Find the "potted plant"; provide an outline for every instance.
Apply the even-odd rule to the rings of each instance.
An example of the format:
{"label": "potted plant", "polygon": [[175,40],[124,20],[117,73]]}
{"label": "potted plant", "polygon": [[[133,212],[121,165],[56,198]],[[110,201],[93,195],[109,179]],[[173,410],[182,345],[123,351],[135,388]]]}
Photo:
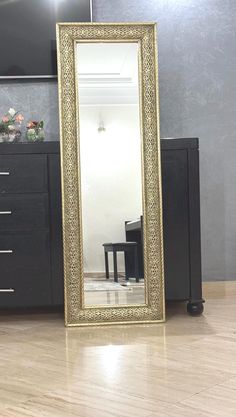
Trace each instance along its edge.
{"label": "potted plant", "polygon": [[20,140],[21,136],[21,124],[24,119],[23,115],[18,111],[14,111],[16,110],[12,108],[11,107],[5,115],[4,115],[0,121],[0,142],[17,142]]}
{"label": "potted plant", "polygon": [[45,137],[44,132],[44,123],[41,119],[41,121],[29,121],[27,125],[26,137],[27,141],[32,142],[43,141]]}

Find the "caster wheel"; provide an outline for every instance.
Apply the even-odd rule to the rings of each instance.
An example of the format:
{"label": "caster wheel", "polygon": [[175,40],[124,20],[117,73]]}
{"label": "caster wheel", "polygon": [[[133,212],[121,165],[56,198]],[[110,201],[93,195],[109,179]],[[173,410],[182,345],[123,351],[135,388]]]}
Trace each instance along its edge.
{"label": "caster wheel", "polygon": [[189,302],[187,305],[187,311],[190,315],[195,316],[201,315],[203,313],[204,309],[203,303],[202,302],[198,302],[194,303],[195,302]]}

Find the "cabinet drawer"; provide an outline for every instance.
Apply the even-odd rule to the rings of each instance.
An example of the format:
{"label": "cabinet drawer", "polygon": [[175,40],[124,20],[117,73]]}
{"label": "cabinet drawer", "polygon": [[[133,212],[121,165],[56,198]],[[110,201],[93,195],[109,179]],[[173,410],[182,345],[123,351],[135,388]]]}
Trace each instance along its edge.
{"label": "cabinet drawer", "polygon": [[12,306],[16,307],[23,306],[42,306],[51,304],[50,260],[49,241],[49,236],[47,232],[38,232],[30,233],[30,232],[19,235],[14,233],[1,233],[0,238],[0,262],[1,266],[0,283],[0,308]]}
{"label": "cabinet drawer", "polygon": [[7,230],[12,230],[19,231],[48,229],[49,225],[48,212],[49,212],[48,203],[48,194],[7,194],[5,195],[0,195],[0,231]]}
{"label": "cabinet drawer", "polygon": [[19,193],[42,192],[47,192],[47,155],[0,155],[0,194],[9,193]]}

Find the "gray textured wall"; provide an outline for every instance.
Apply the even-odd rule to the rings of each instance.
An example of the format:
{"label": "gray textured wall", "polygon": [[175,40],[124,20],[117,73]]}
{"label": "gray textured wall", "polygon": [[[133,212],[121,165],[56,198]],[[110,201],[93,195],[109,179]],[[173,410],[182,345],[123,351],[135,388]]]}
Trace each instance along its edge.
{"label": "gray textured wall", "polygon": [[[236,0],[93,0],[94,8],[94,21],[157,21],[159,28],[159,73],[161,116],[161,137],[178,136],[196,136],[200,137],[201,179],[202,254],[203,268],[203,277],[207,280],[236,279],[236,192],[234,186],[236,175],[236,141],[235,137],[236,121]],[[55,82],[43,82],[39,83],[0,83],[0,114],[10,106],[21,109],[28,118],[44,118],[46,122],[46,130],[49,139],[58,137],[58,119],[57,90]]]}
{"label": "gray textured wall", "polygon": [[0,80],[0,118],[9,110],[10,106],[19,111],[24,115],[25,119],[23,123],[22,133],[24,134],[27,121],[32,120],[45,120],[45,125],[46,137],[50,140],[59,140],[58,100],[57,82],[52,80],[44,81],[6,81]]}

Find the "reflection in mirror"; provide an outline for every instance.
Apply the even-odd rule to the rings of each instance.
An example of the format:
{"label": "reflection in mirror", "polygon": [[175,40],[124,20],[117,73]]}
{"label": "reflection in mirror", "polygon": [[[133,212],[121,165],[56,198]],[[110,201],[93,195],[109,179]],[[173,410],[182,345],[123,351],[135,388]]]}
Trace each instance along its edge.
{"label": "reflection in mirror", "polygon": [[84,276],[84,294],[85,306],[98,305],[118,305],[145,304],[145,298],[142,243],[142,190],[141,137],[140,130],[138,66],[138,43],[116,42],[77,43],[77,50],[76,73],[77,71],[80,130],[80,155],[82,210]]}

